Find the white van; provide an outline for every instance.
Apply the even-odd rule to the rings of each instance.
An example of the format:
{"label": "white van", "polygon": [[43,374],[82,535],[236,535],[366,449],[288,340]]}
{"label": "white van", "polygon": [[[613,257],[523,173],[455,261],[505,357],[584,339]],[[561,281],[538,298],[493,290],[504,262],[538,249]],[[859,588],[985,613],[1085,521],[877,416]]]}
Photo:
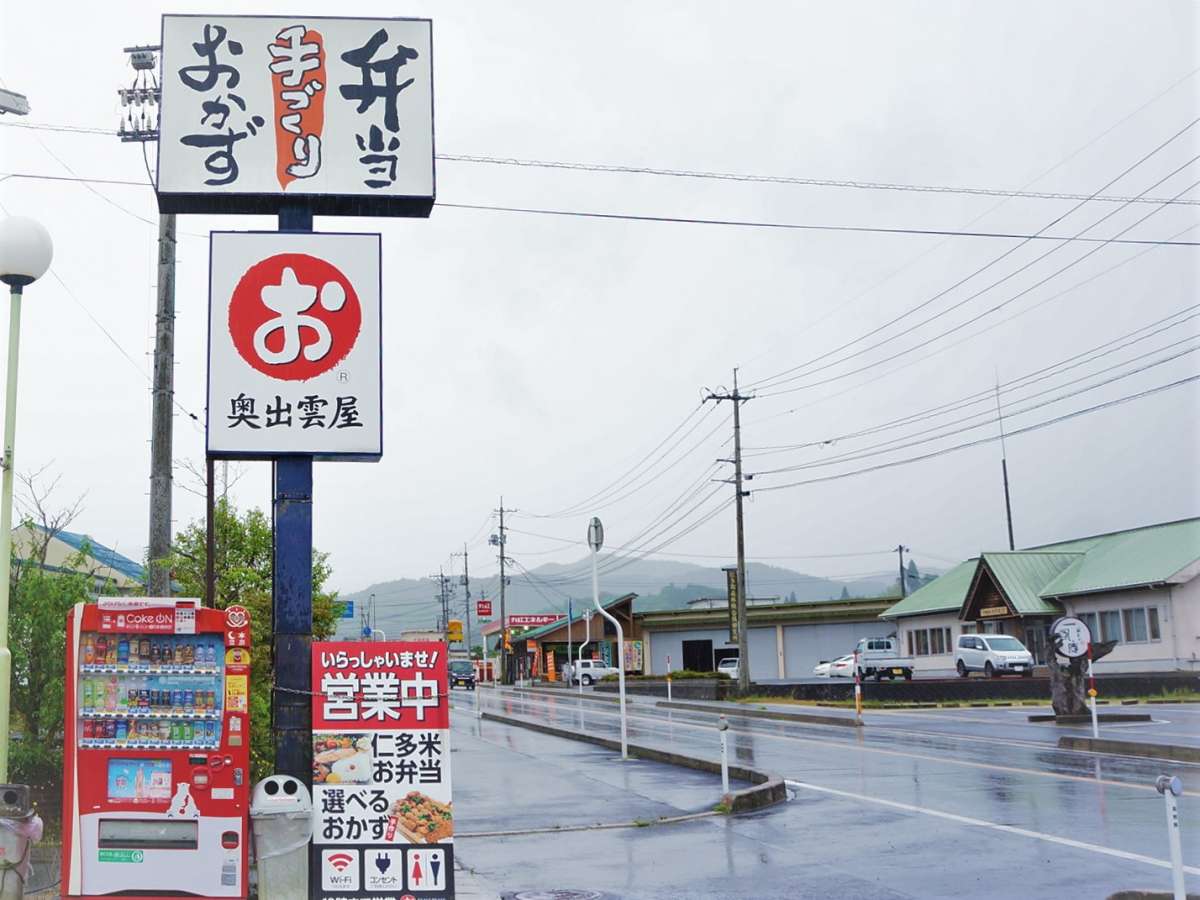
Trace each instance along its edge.
{"label": "white van", "polygon": [[961,677],[968,677],[971,671],[982,671],[989,677],[998,677],[1004,674],[1019,674],[1024,677],[1031,677],[1033,672],[1033,656],[1020,641],[1011,636],[995,634],[972,634],[960,636],[957,643],[955,668]]}

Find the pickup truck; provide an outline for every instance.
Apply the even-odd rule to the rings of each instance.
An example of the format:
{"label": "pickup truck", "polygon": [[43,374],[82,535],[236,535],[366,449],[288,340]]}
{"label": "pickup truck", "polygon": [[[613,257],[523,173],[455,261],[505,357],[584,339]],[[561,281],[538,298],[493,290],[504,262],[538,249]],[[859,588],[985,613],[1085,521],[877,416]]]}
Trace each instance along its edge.
{"label": "pickup truck", "polygon": [[617,668],[605,665],[602,661],[585,659],[575,661],[573,665],[572,678],[572,684],[582,682],[583,685],[588,686],[598,681],[605,676],[618,674]]}
{"label": "pickup truck", "polygon": [[913,658],[901,656],[895,638],[866,638],[860,640],[856,646],[858,676],[864,678],[872,675],[879,682],[885,677],[890,680],[900,675],[906,680],[911,680],[913,671]]}

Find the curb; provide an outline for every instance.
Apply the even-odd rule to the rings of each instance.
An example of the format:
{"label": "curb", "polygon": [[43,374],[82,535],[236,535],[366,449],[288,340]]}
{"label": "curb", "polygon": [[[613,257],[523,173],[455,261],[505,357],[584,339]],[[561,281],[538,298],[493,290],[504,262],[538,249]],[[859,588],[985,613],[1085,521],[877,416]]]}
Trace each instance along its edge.
{"label": "curb", "polygon": [[[743,766],[731,765],[727,768],[731,778],[751,782],[752,787],[729,792],[723,799],[731,813],[749,812],[782,802],[787,799],[786,786],[779,776]],[[589,743],[619,752],[621,743],[617,740],[573,731],[528,720],[484,712],[482,718],[563,738]],[[720,763],[686,755],[633,744],[627,744],[629,754],[638,758],[660,762],[720,775]]]}
{"label": "curb", "polygon": [[[1052,714],[1033,714],[1026,716],[1029,722],[1038,723],[1047,722],[1064,725],[1078,725],[1091,723],[1091,714],[1071,715],[1060,716]],[[1149,714],[1137,713],[1097,713],[1097,721],[1101,723],[1140,722],[1151,722],[1153,717]]]}
{"label": "curb", "polygon": [[1060,736],[1058,742],[1059,749],[1068,749],[1137,757],[1159,759],[1190,763],[1200,763],[1200,748],[1137,742],[1066,736]]}
{"label": "curb", "polygon": [[831,716],[756,709],[752,707],[746,708],[732,704],[730,709],[691,703],[660,701],[654,705],[661,708],[708,712],[716,714],[801,722],[811,724],[831,725],[855,728],[863,727],[861,723],[849,717]]}

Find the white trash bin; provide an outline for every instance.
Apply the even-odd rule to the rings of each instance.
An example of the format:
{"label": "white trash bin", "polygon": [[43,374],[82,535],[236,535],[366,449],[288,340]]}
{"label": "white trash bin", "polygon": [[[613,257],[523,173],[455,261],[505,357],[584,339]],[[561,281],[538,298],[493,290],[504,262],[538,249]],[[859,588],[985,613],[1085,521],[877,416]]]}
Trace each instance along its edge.
{"label": "white trash bin", "polygon": [[250,809],[254,838],[259,900],[292,900],[308,897],[309,854],[308,849],[312,834],[312,803],[309,789],[299,780],[287,775],[272,775],[260,781],[253,791]]}
{"label": "white trash bin", "polygon": [[32,869],[30,858],[32,844],[42,839],[43,822],[33,811],[28,787],[24,785],[0,784],[0,900],[21,900],[24,896],[25,885],[30,876]]}

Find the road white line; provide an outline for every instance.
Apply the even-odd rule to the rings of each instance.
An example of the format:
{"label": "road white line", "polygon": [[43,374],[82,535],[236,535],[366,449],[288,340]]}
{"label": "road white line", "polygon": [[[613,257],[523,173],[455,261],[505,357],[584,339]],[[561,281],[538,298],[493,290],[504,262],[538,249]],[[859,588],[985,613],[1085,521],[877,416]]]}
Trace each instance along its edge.
{"label": "road white line", "polygon": [[[1126,860],[1138,862],[1160,868],[1171,869],[1170,861],[1031,830],[904,803],[798,781],[786,779],[785,784],[791,788],[813,791],[935,817],[961,824],[965,824],[1044,841]],[[1200,867],[1184,866],[1184,872],[1200,876]]]}

